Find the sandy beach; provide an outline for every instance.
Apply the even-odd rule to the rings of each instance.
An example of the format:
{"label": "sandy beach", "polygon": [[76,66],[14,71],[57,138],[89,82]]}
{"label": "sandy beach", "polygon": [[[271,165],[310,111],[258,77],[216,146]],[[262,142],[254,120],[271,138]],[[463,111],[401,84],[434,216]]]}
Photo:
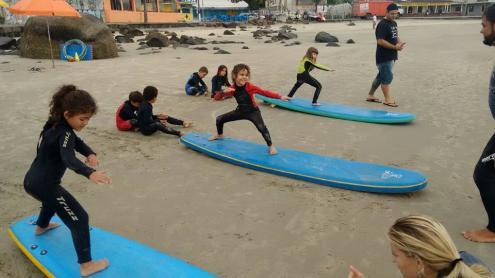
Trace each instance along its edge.
{"label": "sandy beach", "polygon": [[[399,19],[399,36],[407,43],[396,64],[392,94],[401,107],[392,108],[363,101],[376,72],[374,34],[370,22],[358,22],[352,27],[346,23],[294,24],[301,45],[286,47],[279,43],[266,43],[252,38],[253,25],[243,32],[237,29],[234,36],[208,37],[208,33],[223,34],[224,28],[187,28],[167,29],[178,33],[213,39],[242,41],[246,44],[204,45],[210,49],[203,51],[179,47],[172,48],[137,50],[137,43],[123,44],[125,51],[118,58],[76,63],[57,61],[53,70],[49,60],[24,59],[17,56],[0,56],[0,154],[0,277],[42,277],[41,273],[19,250],[7,234],[8,224],[24,216],[38,213],[40,204],[25,193],[22,184],[25,173],[35,156],[37,139],[48,114],[48,103],[56,88],[63,84],[72,83],[90,92],[98,102],[99,112],[79,135],[98,153],[102,169],[108,170],[113,180],[112,185],[96,185],[68,170],[62,183],[80,202],[90,215],[90,223],[188,261],[221,277],[347,277],[349,264],[353,264],[369,277],[399,277],[399,272],[393,263],[386,232],[396,218],[410,214],[427,214],[441,221],[449,231],[459,249],[474,253],[489,265],[495,267],[495,245],[471,243],[462,237],[461,231],[486,226],[487,219],[478,191],[472,179],[475,162],[495,128],[487,103],[489,78],[494,63],[495,49],[483,46],[479,20],[411,20]],[[429,186],[420,192],[395,195],[362,193],[317,185],[234,166],[187,149],[173,136],[161,134],[145,137],[137,133],[116,131],[114,118],[115,111],[132,90],[141,90],[147,85],[157,86],[160,92],[154,111],[194,121],[194,127],[183,131],[215,132],[215,116],[235,108],[235,100],[216,102],[204,97],[187,97],[183,90],[186,79],[201,66],[207,66],[211,73],[205,78],[208,85],[219,64],[226,64],[231,69],[235,63],[248,63],[252,70],[251,81],[264,88],[287,94],[295,81],[297,63],[310,45],[319,48],[319,62],[334,68],[335,72],[314,71],[313,75],[324,85],[319,100],[358,106],[414,113],[418,118],[410,125],[383,125],[354,122],[314,116],[263,106],[261,110],[276,146],[360,161],[391,165],[420,171],[429,177]],[[263,143],[263,139],[250,122],[241,122],[226,124],[225,135]],[[341,47],[328,47],[313,42],[317,31],[326,31],[340,38]],[[296,96],[310,98],[314,90],[305,84]],[[213,46],[228,50],[231,55],[214,55]],[[28,71],[33,67],[43,67],[40,72]],[[345,44],[351,37],[357,44]]]}

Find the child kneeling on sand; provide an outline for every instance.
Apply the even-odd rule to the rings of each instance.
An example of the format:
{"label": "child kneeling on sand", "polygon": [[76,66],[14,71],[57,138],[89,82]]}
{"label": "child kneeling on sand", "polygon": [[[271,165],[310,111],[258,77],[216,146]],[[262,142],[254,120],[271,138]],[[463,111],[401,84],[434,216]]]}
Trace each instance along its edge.
{"label": "child kneeling on sand", "polygon": [[120,105],[115,114],[116,124],[118,130],[123,131],[136,130],[138,127],[138,110],[143,99],[142,93],[138,91],[134,91],[129,94],[129,99]]}
{"label": "child kneeling on sand", "polygon": [[212,79],[212,90],[211,88],[212,93],[211,97],[215,100],[223,100],[228,97],[224,93],[227,88],[231,86],[231,85],[228,80],[228,75],[227,71],[228,71],[227,67],[224,65],[220,65],[218,68],[217,73]]}
{"label": "child kneeling on sand", "polygon": [[185,87],[185,91],[187,95],[194,96],[198,96],[203,95],[208,96],[208,88],[206,84],[204,83],[203,78],[208,74],[208,70],[206,67],[202,66],[199,70],[191,75],[187,81]]}
{"label": "child kneeling on sand", "polygon": [[151,86],[146,86],[143,91],[143,100],[139,107],[138,114],[138,125],[140,130],[143,135],[151,135],[158,130],[165,133],[175,135],[179,137],[183,135],[180,131],[175,130],[165,125],[168,123],[176,125],[180,125],[184,127],[190,127],[193,122],[180,120],[169,116],[164,114],[153,115],[153,108],[152,104],[156,102],[158,94],[158,88]]}

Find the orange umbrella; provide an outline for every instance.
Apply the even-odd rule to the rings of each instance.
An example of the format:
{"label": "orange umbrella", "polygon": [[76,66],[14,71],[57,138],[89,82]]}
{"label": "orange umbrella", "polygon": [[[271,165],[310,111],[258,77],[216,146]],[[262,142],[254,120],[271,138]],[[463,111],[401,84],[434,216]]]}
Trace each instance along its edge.
{"label": "orange umbrella", "polygon": [[[64,0],[21,0],[15,4],[9,9],[10,13],[15,14],[27,15],[46,16],[61,16],[76,17],[80,17],[80,14],[70,5]],[[47,19],[48,36],[50,47],[50,51],[52,62],[52,66],[55,67],[53,57],[51,42],[50,32],[48,20]]]}
{"label": "orange umbrella", "polygon": [[30,15],[43,16],[59,16],[80,17],[80,14],[70,5],[66,1],[62,0],[22,0],[10,7],[9,11],[14,14]]}

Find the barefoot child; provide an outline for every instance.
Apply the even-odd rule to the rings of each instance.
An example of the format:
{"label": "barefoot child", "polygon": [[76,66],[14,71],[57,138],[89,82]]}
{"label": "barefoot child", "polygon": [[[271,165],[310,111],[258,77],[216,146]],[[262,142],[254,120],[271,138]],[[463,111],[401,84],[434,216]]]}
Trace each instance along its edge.
{"label": "barefoot child", "polygon": [[290,92],[288,97],[292,97],[301,86],[305,83],[310,85],[316,88],[315,92],[313,97],[312,104],[316,106],[320,105],[317,101],[322,88],[321,84],[315,78],[310,75],[310,71],[316,68],[327,71],[335,71],[331,70],[325,66],[315,63],[318,55],[318,51],[315,47],[310,47],[307,51],[305,56],[301,60],[299,64],[297,76],[297,80]]}
{"label": "barefoot child", "polygon": [[199,71],[192,74],[186,83],[185,87],[186,95],[197,96],[203,95],[207,96],[208,94],[208,88],[206,84],[204,83],[203,79],[208,73],[208,69],[203,66],[198,70]]}
{"label": "barefoot child", "polygon": [[228,88],[225,87],[230,87],[231,85],[228,80],[228,73],[227,75],[228,70],[226,66],[221,64],[218,68],[217,74],[212,78],[212,93],[211,97],[215,99],[216,100],[221,100],[225,99],[224,90]]}
{"label": "barefoot child", "polygon": [[228,122],[240,120],[248,120],[253,123],[264,138],[269,148],[269,152],[272,156],[277,153],[276,149],[272,144],[269,132],[263,121],[260,111],[255,101],[254,94],[260,94],[272,98],[287,100],[290,98],[274,92],[262,89],[249,82],[250,72],[249,66],[243,64],[239,64],[234,67],[232,74],[233,84],[229,89],[224,91],[226,96],[234,96],[238,104],[237,108],[230,112],[224,114],[217,117],[216,122],[217,130],[217,134],[208,139],[211,140],[215,140],[223,137],[223,125]]}
{"label": "barefoot child", "polygon": [[123,131],[134,130],[138,128],[138,124],[137,113],[140,105],[143,100],[143,97],[140,91],[134,91],[129,94],[129,99],[122,104],[121,104],[116,113],[116,125],[119,131]]}
{"label": "barefoot child", "polygon": [[151,86],[146,86],[143,91],[143,101],[140,106],[138,112],[138,117],[139,129],[143,135],[151,135],[158,130],[168,134],[172,134],[180,137],[182,134],[181,132],[168,127],[166,123],[177,125],[181,125],[184,127],[189,127],[193,124],[188,121],[179,120],[164,114],[153,115],[153,108],[152,104],[156,102],[158,94],[158,88]]}
{"label": "barefoot child", "polygon": [[[40,235],[60,225],[49,221],[56,213],[70,230],[80,266],[80,272],[83,277],[104,270],[110,264],[106,258],[94,262],[91,257],[89,223],[88,214],[73,196],[61,186],[61,180],[67,168],[86,177],[96,184],[109,184],[112,180],[102,171],[95,171],[92,167],[98,166],[98,160],[94,151],[79,138],[74,131],[81,131],[88,123],[90,119],[97,111],[96,103],[90,94],[71,85],[65,85],[54,94],[50,103],[50,117],[44,126],[39,138],[36,157],[26,175],[24,181],[24,187],[26,192],[42,203],[41,211],[36,222],[36,235]],[[75,150],[86,157],[86,165],[76,158]]]}

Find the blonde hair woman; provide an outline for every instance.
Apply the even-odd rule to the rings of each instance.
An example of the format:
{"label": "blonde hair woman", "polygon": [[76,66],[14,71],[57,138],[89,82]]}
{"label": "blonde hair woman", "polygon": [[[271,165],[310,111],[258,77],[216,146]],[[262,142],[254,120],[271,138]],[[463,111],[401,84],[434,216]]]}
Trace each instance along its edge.
{"label": "blonde hair woman", "polygon": [[[414,215],[398,219],[389,230],[388,234],[390,241],[394,262],[398,267],[404,278],[435,278],[439,277],[456,278],[465,278],[494,277],[487,268],[482,265],[480,261],[467,253],[463,252],[459,253],[447,231],[440,223],[426,216]],[[365,277],[355,267],[351,266],[348,278],[358,278]],[[468,266],[468,260],[472,262],[473,259],[477,262]]]}

